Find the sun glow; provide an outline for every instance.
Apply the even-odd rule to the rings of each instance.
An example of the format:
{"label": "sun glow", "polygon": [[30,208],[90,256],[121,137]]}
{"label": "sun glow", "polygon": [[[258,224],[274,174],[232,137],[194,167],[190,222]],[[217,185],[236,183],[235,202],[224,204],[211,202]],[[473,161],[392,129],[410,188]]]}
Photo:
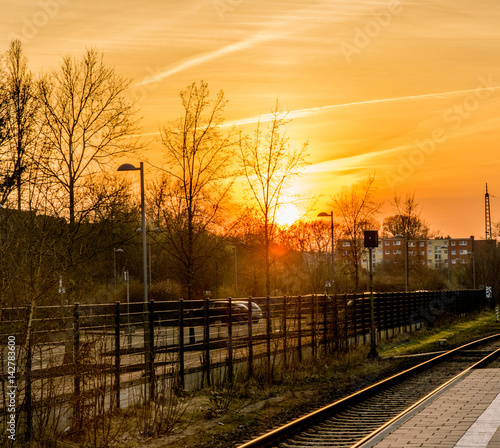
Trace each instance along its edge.
{"label": "sun glow", "polygon": [[302,215],[296,205],[292,204],[287,204],[279,207],[276,214],[276,222],[281,226],[290,226],[297,221],[301,219]]}

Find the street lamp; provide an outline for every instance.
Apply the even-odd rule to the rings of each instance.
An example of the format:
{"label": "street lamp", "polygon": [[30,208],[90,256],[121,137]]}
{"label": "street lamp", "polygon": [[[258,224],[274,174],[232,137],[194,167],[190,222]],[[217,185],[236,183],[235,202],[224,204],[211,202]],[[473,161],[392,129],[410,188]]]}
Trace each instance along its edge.
{"label": "street lamp", "polygon": [[[149,237],[149,243],[147,243],[148,249],[147,248],[148,269],[148,276],[149,274],[148,281],[149,287],[151,287],[152,283],[152,248],[151,237]],[[155,227],[152,232],[159,233],[162,231],[159,227]],[[136,232],[142,233],[142,228],[137,228]],[[148,233],[151,234],[151,231]]]}
{"label": "street lamp", "polygon": [[140,171],[141,193],[141,197],[142,231],[143,260],[143,278],[144,298],[144,302],[147,303],[148,301],[148,283],[147,260],[147,250],[146,227],[145,204],[144,174],[143,162],[140,162],[140,167],[138,168],[131,164],[127,163],[120,166],[116,171]]}
{"label": "street lamp", "polygon": [[334,231],[333,216],[333,212],[328,213],[324,212],[321,212],[316,216],[321,217],[327,217],[329,216],[331,220],[331,267],[332,271],[331,272],[332,280],[331,278],[332,294],[336,293],[335,292],[335,267],[334,260],[335,262],[334,251]]}
{"label": "street lamp", "polygon": [[144,339],[145,355],[146,375],[150,383],[150,390],[148,396],[147,387],[145,392],[146,402],[153,398],[153,363],[151,346],[150,341],[148,298],[148,280],[147,257],[146,217],[145,210],[145,199],[144,176],[144,167],[143,162],[140,162],[140,166],[138,168],[129,163],[121,164],[116,171],[140,171],[141,205],[142,225],[143,269],[143,280],[144,302],[143,308],[144,320]]}
{"label": "street lamp", "polygon": [[119,248],[113,248],[113,252],[114,272],[114,292],[116,297],[117,287],[117,268],[116,253],[122,253],[124,252],[123,249]]}

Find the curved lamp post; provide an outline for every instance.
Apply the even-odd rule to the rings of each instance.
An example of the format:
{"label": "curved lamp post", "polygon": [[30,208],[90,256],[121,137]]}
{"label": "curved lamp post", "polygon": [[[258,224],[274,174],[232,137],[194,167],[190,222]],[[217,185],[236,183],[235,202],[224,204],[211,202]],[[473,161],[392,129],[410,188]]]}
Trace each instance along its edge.
{"label": "curved lamp post", "polygon": [[149,395],[148,393],[147,382],[145,386],[145,392],[146,402],[150,401],[153,397],[154,386],[153,379],[153,365],[152,350],[149,320],[148,279],[147,256],[146,218],[145,213],[145,199],[144,176],[144,167],[143,162],[140,162],[140,166],[136,167],[130,163],[126,163],[119,166],[117,171],[140,171],[141,203],[142,227],[142,241],[143,263],[143,280],[144,302],[143,308],[144,322],[144,341],[145,355],[146,377],[149,381]]}
{"label": "curved lamp post", "polygon": [[145,204],[144,174],[143,162],[140,162],[140,167],[138,168],[133,165],[129,163],[122,164],[118,167],[117,171],[140,171],[141,203],[142,227],[142,235],[143,257],[143,276],[144,298],[144,302],[147,303],[148,301],[148,283],[147,260],[147,248],[146,227]]}

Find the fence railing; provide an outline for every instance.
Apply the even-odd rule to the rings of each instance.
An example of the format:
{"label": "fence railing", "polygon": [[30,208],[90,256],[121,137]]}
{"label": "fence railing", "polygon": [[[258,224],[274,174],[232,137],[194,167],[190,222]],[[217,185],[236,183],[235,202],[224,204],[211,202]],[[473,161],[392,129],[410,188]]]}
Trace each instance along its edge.
{"label": "fence railing", "polygon": [[[17,425],[29,439],[35,420],[37,425],[48,417],[49,401],[72,410],[71,425],[82,425],[92,403],[99,399],[105,407],[123,407],[145,397],[154,398],[161,383],[175,389],[192,389],[222,381],[255,377],[271,380],[278,366],[297,364],[307,357],[315,358],[370,342],[370,295],[365,293],[344,295],[314,295],[234,299],[216,302],[210,300],[169,302],[96,304],[76,304],[69,306],[44,306],[33,308],[3,308],[0,319],[1,362],[2,368],[0,418],[6,426],[14,413]],[[407,293],[374,293],[375,323],[378,338],[387,338],[396,333],[431,325],[445,314],[465,314],[482,309],[486,303],[485,290],[461,290],[457,291],[423,291]]]}

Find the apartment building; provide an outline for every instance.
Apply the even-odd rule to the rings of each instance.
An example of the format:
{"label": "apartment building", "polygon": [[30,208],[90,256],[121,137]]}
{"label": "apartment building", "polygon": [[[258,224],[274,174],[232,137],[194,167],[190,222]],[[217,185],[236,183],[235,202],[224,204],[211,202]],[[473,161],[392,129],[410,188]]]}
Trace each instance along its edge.
{"label": "apartment building", "polygon": [[[430,268],[437,269],[452,267],[457,265],[470,263],[473,256],[473,251],[483,247],[486,241],[480,240],[476,240],[472,237],[467,238],[430,239],[424,240],[410,240],[407,242],[408,248],[408,263],[413,265],[417,264],[426,265]],[[372,260],[374,266],[385,264],[404,264],[405,260],[406,242],[404,236],[397,236],[392,238],[380,238],[378,246],[372,250]],[[341,262],[348,263],[352,261],[352,246],[353,242],[348,240],[339,240],[337,243],[336,255]],[[361,262],[362,267],[368,268],[368,250],[363,247],[362,241],[358,241],[359,252],[362,253]]]}

